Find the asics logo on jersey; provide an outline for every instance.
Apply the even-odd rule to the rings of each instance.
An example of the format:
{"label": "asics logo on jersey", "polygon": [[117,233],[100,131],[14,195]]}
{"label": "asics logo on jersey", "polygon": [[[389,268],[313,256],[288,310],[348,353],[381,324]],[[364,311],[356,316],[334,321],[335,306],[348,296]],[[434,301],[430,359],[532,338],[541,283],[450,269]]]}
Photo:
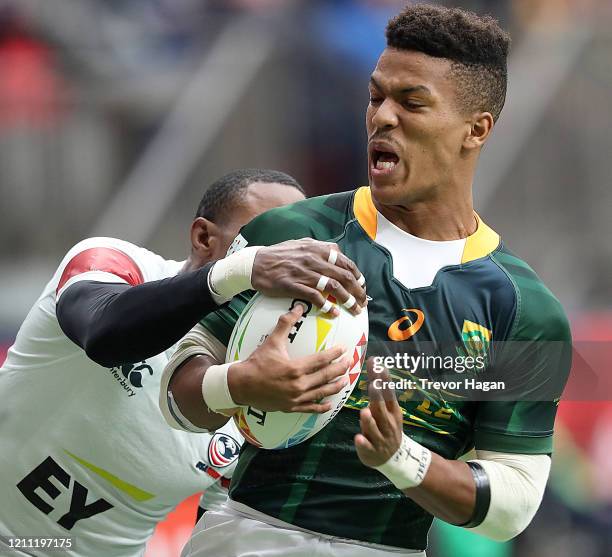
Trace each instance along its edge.
{"label": "asics logo on jersey", "polygon": [[218,467],[226,467],[236,460],[239,454],[240,448],[240,444],[230,436],[226,434],[216,433],[210,441],[208,449],[208,459],[211,465]]}
{"label": "asics logo on jersey", "polygon": [[397,341],[403,341],[409,339],[417,333],[423,325],[425,318],[424,312],[418,309],[410,308],[411,309],[405,308],[400,311],[406,312],[413,315],[414,320],[408,315],[402,316],[390,325],[387,333],[390,340]]}

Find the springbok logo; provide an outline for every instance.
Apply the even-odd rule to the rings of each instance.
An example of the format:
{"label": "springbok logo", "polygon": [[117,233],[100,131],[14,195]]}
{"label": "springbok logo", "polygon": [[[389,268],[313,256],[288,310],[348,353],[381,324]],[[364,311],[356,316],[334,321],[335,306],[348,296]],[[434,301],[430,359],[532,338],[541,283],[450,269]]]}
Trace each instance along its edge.
{"label": "springbok logo", "polygon": [[465,349],[468,355],[473,357],[481,355],[486,356],[489,351],[492,335],[492,331],[477,323],[464,319],[462,331],[462,338]]}
{"label": "springbok logo", "polygon": [[411,317],[407,315],[401,317],[390,325],[388,329],[388,337],[394,341],[403,341],[408,339],[415,335],[423,325],[425,317],[422,310],[411,308],[405,308],[400,311],[407,312],[416,316],[415,320],[411,319]]}

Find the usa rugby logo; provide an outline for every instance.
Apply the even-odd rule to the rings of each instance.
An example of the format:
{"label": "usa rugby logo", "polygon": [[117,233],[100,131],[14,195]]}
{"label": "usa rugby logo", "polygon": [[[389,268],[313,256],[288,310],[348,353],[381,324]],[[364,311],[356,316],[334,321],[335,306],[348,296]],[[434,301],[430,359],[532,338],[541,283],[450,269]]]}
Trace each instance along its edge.
{"label": "usa rugby logo", "polygon": [[218,433],[213,436],[210,442],[208,450],[208,460],[211,465],[217,467],[225,467],[231,464],[238,457],[240,449],[240,445],[237,441],[227,434]]}

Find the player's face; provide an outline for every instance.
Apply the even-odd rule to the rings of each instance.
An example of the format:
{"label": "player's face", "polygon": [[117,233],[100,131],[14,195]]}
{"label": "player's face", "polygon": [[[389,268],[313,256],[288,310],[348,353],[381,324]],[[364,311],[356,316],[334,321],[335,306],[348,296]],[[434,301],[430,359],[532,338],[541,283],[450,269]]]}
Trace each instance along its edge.
{"label": "player's face", "polygon": [[300,191],[293,187],[276,183],[263,183],[257,182],[248,186],[247,190],[240,205],[232,209],[222,223],[218,223],[218,239],[212,259],[219,259],[224,257],[230,245],[239,232],[240,228],[262,213],[270,209],[303,200],[304,196]]}
{"label": "player's face", "polygon": [[372,75],[369,88],[370,98],[366,114],[368,146],[369,180],[374,197],[382,204],[405,205],[429,199],[439,194],[439,189],[453,183],[453,171],[462,155],[462,144],[470,128],[470,123],[458,109],[455,102],[455,84],[449,73],[451,62],[445,59],[431,57],[419,52],[405,51],[387,48],[382,54]]}

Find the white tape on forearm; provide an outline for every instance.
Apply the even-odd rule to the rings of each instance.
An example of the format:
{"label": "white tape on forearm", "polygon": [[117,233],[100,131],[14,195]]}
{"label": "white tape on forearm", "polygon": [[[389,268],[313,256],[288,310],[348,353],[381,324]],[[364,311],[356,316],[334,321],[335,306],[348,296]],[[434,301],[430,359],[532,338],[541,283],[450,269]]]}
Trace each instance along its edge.
{"label": "white tape on forearm", "polygon": [[431,452],[425,447],[416,442],[403,433],[400,446],[394,455],[387,461],[381,465],[374,468],[386,476],[397,488],[401,490],[418,486],[423,480],[427,472],[431,462]]}
{"label": "white tape on forearm", "polygon": [[238,362],[238,361],[228,363],[210,366],[206,371],[202,383],[202,394],[204,401],[210,410],[215,412],[224,413],[219,411],[226,410],[230,410],[238,406],[232,398],[228,384],[228,371],[230,366]]}
{"label": "white tape on forearm", "polygon": [[251,246],[234,253],[216,262],[211,270],[209,274],[209,283],[211,288],[214,293],[228,300],[241,292],[254,288],[251,281],[253,265],[259,246]]}

